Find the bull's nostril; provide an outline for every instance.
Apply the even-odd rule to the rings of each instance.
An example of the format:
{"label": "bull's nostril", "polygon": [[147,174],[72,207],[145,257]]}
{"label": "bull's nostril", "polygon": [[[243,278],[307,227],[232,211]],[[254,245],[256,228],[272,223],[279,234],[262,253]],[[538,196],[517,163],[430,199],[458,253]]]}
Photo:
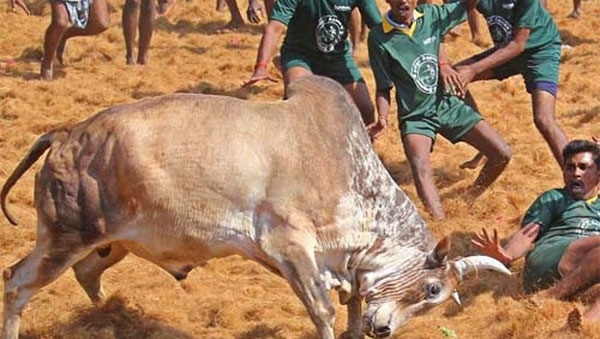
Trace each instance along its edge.
{"label": "bull's nostril", "polygon": [[380,327],[375,329],[374,333],[377,339],[378,338],[385,338],[391,335],[391,329],[387,326],[384,327]]}

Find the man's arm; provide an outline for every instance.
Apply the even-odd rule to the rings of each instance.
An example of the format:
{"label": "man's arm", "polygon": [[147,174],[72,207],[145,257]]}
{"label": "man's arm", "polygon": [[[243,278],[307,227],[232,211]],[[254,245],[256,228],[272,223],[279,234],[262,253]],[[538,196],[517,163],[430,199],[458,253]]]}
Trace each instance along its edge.
{"label": "man's arm", "polygon": [[465,85],[476,79],[478,79],[477,76],[485,72],[503,64],[521,54],[525,50],[525,46],[530,34],[530,28],[515,28],[513,39],[507,44],[486,57],[476,62],[467,65],[457,66],[457,69],[463,80]]}
{"label": "man's arm", "polygon": [[273,76],[268,73],[267,66],[271,59],[275,51],[278,42],[286,27],[283,23],[277,20],[270,20],[266,26],[259,45],[256,62],[254,67],[254,71],[250,79],[243,83],[243,87],[256,83],[258,81],[266,79],[274,82],[278,81]]}
{"label": "man's arm", "polygon": [[493,236],[491,237],[485,228],[482,228],[482,233],[477,235],[471,240],[474,246],[482,253],[498,260],[506,264],[522,257],[529,251],[535,242],[541,228],[540,224],[534,223],[529,223],[518,231],[511,235],[507,243],[501,247],[496,229],[493,230]]}
{"label": "man's arm", "polygon": [[376,139],[380,137],[384,132],[388,125],[390,102],[390,92],[389,88],[384,90],[376,90],[376,106],[378,114],[378,120],[374,123],[367,127],[367,131],[372,139]]}

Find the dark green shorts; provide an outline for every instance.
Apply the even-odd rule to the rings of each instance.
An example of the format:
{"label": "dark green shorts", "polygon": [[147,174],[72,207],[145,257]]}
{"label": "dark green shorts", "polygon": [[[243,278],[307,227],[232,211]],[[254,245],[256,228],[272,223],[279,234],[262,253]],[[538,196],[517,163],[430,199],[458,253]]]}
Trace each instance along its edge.
{"label": "dark green shorts", "polygon": [[541,244],[537,244],[534,249],[526,256],[526,262],[523,274],[524,286],[525,292],[529,293],[533,293],[539,290],[548,288],[557,280],[561,278],[558,266],[565,251],[568,247],[577,238],[558,238],[554,240],[549,240]]}
{"label": "dark green shorts", "polygon": [[[536,84],[540,82],[548,82],[558,85],[561,54],[561,46],[560,42],[556,42],[524,52],[520,55],[504,64],[493,69],[495,79],[502,80],[517,74],[522,74],[529,93],[536,88]],[[474,60],[479,60],[493,53],[497,49],[493,48],[473,57]]]}
{"label": "dark green shorts", "polygon": [[342,84],[348,84],[360,82],[365,82],[351,53],[351,49],[347,49],[346,53],[340,56],[323,58],[323,55],[314,55],[287,47],[284,45],[281,49],[281,63],[282,71],[285,72],[290,68],[295,67],[301,67],[309,70],[314,74],[325,76],[333,79]]}
{"label": "dark green shorts", "polygon": [[400,124],[401,137],[410,134],[417,134],[427,136],[434,140],[438,133],[451,142],[456,143],[482,119],[481,115],[455,96],[448,96],[443,98],[437,107],[437,111],[433,112],[429,115],[405,119],[399,116]]}

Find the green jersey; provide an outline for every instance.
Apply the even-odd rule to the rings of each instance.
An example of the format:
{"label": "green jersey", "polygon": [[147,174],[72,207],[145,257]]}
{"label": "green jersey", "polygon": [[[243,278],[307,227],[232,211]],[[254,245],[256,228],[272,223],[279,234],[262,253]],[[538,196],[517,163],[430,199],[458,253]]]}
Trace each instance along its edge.
{"label": "green jersey", "polygon": [[524,273],[525,290],[530,291],[549,286],[555,279],[559,279],[558,265],[566,249],[571,242],[581,238],[600,235],[600,199],[595,198],[590,201],[578,200],[573,199],[565,189],[555,189],[543,193],[532,205],[526,213],[522,223],[523,226],[533,222],[542,226],[533,250],[527,255]]}
{"label": "green jersey", "polygon": [[542,6],[539,0],[514,0],[514,6],[510,9],[503,8],[503,1],[495,0],[480,0],[477,6],[478,11],[486,18],[487,24],[493,41],[496,47],[505,45],[512,40],[515,28],[530,28],[530,34],[526,44],[526,50],[535,48],[549,44],[558,42],[560,45],[560,38],[558,29],[551,15]]}
{"label": "green jersey", "polygon": [[381,16],[378,8],[374,0],[276,0],[270,19],[279,21],[288,26],[282,48],[288,48],[304,54],[318,55],[322,58],[342,56],[349,48],[347,27],[350,19],[350,13],[357,6],[368,27],[381,23]]}
{"label": "green jersey", "polygon": [[466,7],[462,1],[443,5],[421,5],[416,8],[412,27],[405,29],[394,28],[388,13],[384,18],[382,24],[374,27],[369,34],[368,43],[370,64],[374,74],[377,90],[389,90],[393,84],[396,88],[396,98],[399,109],[399,115],[401,119],[422,116],[431,116],[436,114],[438,104],[443,96],[443,89],[438,84],[438,53],[442,37],[455,26],[462,22],[466,19]]}

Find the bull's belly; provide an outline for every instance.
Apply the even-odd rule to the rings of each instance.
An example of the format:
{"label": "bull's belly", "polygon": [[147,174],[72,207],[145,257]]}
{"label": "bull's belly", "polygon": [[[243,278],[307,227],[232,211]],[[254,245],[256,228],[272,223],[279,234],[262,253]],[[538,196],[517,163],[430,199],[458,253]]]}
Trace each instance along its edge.
{"label": "bull's belly", "polygon": [[202,265],[212,258],[233,255],[240,255],[254,260],[270,268],[269,259],[255,241],[251,218],[245,214],[241,213],[234,218],[230,215],[229,222],[218,221],[195,217],[194,219],[179,216],[175,218],[168,218],[153,216],[139,218],[132,224],[126,226],[123,232],[118,232],[115,240],[123,244],[129,252],[146,259],[168,271],[178,279],[183,278],[194,268]]}

